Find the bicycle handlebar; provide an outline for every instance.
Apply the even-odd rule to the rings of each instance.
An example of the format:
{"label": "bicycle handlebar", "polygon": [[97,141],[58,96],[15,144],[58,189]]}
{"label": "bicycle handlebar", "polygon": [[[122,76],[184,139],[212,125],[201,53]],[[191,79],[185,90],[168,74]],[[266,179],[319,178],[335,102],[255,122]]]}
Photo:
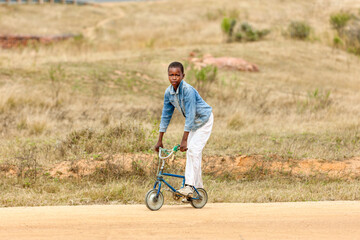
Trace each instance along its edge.
{"label": "bicycle handlebar", "polygon": [[[172,154],[176,153],[180,148],[180,144],[176,145],[173,149],[170,150],[170,149],[161,148],[160,146],[159,151],[159,158],[161,159],[165,159],[169,158]],[[162,153],[169,154],[166,156],[162,156]]]}

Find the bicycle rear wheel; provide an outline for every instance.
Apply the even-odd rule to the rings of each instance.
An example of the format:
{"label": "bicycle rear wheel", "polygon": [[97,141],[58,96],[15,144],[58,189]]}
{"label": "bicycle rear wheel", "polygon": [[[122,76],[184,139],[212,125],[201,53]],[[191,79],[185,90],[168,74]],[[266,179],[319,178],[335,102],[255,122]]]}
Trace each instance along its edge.
{"label": "bicycle rear wheel", "polygon": [[156,197],[158,189],[152,189],[148,191],[145,197],[145,201],[147,208],[153,211],[159,210],[162,206],[164,202],[164,198],[162,192],[159,192],[159,195],[157,196]]}
{"label": "bicycle rear wheel", "polygon": [[193,196],[193,198],[200,198],[198,199],[192,199],[190,202],[190,204],[195,208],[199,208],[197,209],[203,208],[206,204],[208,200],[208,196],[206,190],[202,188],[198,188],[197,190],[200,195],[200,196],[198,195],[196,191],[194,191]]}

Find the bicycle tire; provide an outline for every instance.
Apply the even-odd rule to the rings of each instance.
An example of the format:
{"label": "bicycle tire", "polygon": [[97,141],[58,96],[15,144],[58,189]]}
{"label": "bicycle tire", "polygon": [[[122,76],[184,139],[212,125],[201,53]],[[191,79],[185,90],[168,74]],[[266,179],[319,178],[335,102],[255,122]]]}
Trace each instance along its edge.
{"label": "bicycle tire", "polygon": [[156,197],[158,189],[152,189],[148,191],[145,196],[145,203],[148,209],[155,211],[159,210],[162,206],[164,202],[164,198],[162,192],[159,192],[159,193],[158,197]]}
{"label": "bicycle tire", "polygon": [[[198,188],[197,190],[199,193],[201,197],[201,199],[192,199],[190,202],[191,205],[195,208],[199,209],[203,208],[206,204],[208,200],[208,196],[206,190],[202,188]],[[198,196],[198,195],[195,190],[193,194],[193,198],[197,198]]]}

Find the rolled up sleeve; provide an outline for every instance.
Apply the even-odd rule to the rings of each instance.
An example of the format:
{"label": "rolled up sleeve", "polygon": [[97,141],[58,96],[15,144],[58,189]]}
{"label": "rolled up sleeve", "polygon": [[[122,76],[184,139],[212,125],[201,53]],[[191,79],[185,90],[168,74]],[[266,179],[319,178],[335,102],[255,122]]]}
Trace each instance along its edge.
{"label": "rolled up sleeve", "polygon": [[172,117],[174,110],[174,106],[170,103],[168,95],[168,94],[167,90],[164,95],[164,102],[161,119],[160,128],[159,132],[166,132],[168,126]]}
{"label": "rolled up sleeve", "polygon": [[189,132],[191,131],[194,126],[195,119],[196,113],[196,95],[194,90],[192,89],[188,89],[185,93],[184,97],[185,113],[186,118],[185,123],[184,131]]}

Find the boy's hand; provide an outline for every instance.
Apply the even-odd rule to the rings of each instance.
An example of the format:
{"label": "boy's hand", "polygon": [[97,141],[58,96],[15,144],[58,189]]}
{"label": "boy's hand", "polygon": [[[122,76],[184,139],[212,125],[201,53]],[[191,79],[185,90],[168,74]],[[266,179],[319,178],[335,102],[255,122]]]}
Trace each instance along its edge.
{"label": "boy's hand", "polygon": [[183,152],[187,151],[187,141],[185,141],[183,140],[180,145],[180,151]]}
{"label": "boy's hand", "polygon": [[156,152],[159,152],[159,149],[160,147],[163,148],[163,144],[162,141],[164,133],[165,132],[160,132],[159,134],[159,138],[157,143],[154,148]]}
{"label": "boy's hand", "polygon": [[159,149],[160,147],[163,148],[163,144],[162,141],[158,141],[154,148],[156,152],[159,152]]}

